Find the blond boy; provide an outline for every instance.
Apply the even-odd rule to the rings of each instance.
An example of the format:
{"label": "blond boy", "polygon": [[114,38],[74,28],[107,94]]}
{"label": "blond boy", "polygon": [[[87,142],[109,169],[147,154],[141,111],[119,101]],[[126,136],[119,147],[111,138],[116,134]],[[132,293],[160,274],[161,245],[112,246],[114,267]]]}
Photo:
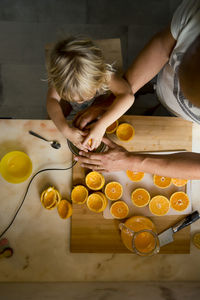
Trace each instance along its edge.
{"label": "blond boy", "polygon": [[[98,147],[103,137],[107,127],[127,111],[134,101],[134,96],[128,83],[115,73],[111,65],[106,64],[100,49],[89,39],[71,37],[57,43],[51,51],[47,67],[48,73],[49,87],[47,95],[47,110],[50,117],[62,134],[81,150],[88,151]],[[107,91],[111,91],[115,97],[114,101],[110,106],[104,102],[100,110],[96,112],[97,121],[91,125],[89,129],[85,130],[84,126],[73,127],[66,120],[59,102],[65,100],[67,108],[67,115],[70,116],[70,111],[74,109],[77,112],[86,108],[94,104],[96,96],[106,93]],[[87,144],[92,139],[92,145]],[[77,126],[79,122],[77,119],[75,123]],[[100,118],[99,117],[102,112],[104,112]]]}

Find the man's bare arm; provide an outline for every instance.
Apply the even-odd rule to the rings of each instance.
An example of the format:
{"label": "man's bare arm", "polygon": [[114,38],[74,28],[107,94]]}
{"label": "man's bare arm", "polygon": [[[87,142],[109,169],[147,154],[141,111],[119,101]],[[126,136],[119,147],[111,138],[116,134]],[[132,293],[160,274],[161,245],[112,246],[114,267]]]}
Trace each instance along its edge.
{"label": "man's bare arm", "polygon": [[148,82],[156,75],[159,73],[159,72],[168,61],[171,53],[176,43],[176,41],[173,37],[171,33],[170,26],[164,30],[156,34],[149,42],[139,54],[134,61],[125,74],[125,77],[131,85],[132,91],[134,94],[143,86]]}
{"label": "man's bare arm", "polygon": [[135,171],[139,170],[148,173],[155,174],[163,176],[175,178],[190,179],[200,179],[200,154],[191,152],[180,152],[182,153],[177,153],[165,155],[157,155],[145,154],[135,155],[133,154],[130,158],[130,166],[132,161],[135,167]]}
{"label": "man's bare arm", "polygon": [[200,154],[191,152],[183,152],[172,154],[162,155],[146,154],[142,154],[133,152],[129,152],[122,147],[114,143],[110,140],[104,137],[103,142],[108,146],[108,150],[102,154],[79,152],[80,156],[76,157],[77,160],[80,161],[82,166],[93,169],[93,170],[111,172],[125,170],[139,171],[152,174],[157,174],[157,175],[175,178],[190,179],[200,179]]}

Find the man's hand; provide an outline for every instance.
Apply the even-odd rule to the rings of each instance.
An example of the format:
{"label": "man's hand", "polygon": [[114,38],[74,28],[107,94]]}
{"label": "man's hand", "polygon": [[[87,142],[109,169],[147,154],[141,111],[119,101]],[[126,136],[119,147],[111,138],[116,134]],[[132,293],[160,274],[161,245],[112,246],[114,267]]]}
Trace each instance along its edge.
{"label": "man's hand", "polygon": [[94,170],[98,171],[111,172],[125,170],[130,169],[130,159],[129,152],[122,147],[114,143],[107,138],[103,138],[103,142],[108,146],[108,150],[105,152],[100,154],[94,153],[86,153],[82,151],[78,152],[80,156],[75,157],[75,160],[77,160],[81,162],[81,166],[84,167]]}

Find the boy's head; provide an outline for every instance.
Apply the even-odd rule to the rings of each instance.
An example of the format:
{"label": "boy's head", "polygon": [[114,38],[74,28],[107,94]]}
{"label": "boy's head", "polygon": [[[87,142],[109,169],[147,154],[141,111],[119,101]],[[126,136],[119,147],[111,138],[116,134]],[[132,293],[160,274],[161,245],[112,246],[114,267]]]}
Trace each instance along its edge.
{"label": "boy's head", "polygon": [[91,99],[98,93],[108,90],[108,84],[109,76],[113,68],[105,63],[101,50],[93,44],[93,42],[89,39],[70,37],[70,38],[57,42],[51,52],[50,55],[47,67],[48,71],[48,77],[49,81],[55,88],[60,97],[66,100],[78,102],[83,102]]}

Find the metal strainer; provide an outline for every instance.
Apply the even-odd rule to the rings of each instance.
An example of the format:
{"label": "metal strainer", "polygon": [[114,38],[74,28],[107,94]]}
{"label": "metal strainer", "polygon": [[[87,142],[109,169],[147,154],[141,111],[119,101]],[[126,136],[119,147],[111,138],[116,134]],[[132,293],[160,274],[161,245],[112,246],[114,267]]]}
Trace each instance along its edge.
{"label": "metal strainer", "polygon": [[[78,156],[79,154],[80,149],[77,148],[72,142],[67,139],[67,142],[70,150],[73,154]],[[98,148],[92,151],[92,152],[97,153],[103,152],[105,150],[106,146],[102,141]]]}

